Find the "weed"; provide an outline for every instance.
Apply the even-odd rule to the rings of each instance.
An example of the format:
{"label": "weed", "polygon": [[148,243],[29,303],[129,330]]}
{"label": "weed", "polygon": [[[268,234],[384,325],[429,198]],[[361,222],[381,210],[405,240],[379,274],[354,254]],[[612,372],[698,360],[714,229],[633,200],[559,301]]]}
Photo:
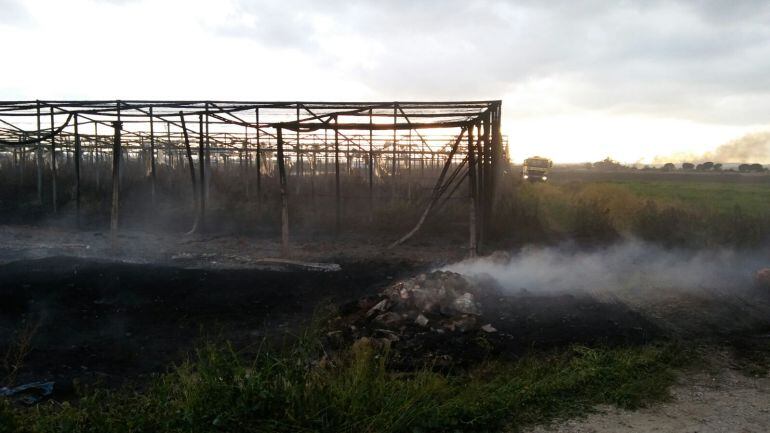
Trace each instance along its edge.
{"label": "weed", "polygon": [[0,422],[26,432],[97,432],[101,433],[156,432],[374,432],[487,431],[519,426],[580,414],[601,403],[633,408],[666,398],[674,377],[673,369],[681,362],[680,351],[673,345],[655,345],[621,348],[592,348],[576,346],[566,350],[532,354],[514,362],[490,361],[470,370],[448,374],[424,369],[409,373],[388,371],[387,350],[381,351],[363,341],[335,357],[334,362],[318,363],[314,342],[307,340],[285,351],[277,351],[266,346],[252,359],[244,359],[230,347],[203,346],[192,360],[161,376],[144,392],[95,390],[87,392],[76,404],[47,403],[29,411],[0,406]]}
{"label": "weed", "polygon": [[15,340],[13,340],[0,360],[0,371],[3,375],[1,383],[5,384],[9,386],[14,384],[19,371],[23,366],[25,360],[32,348],[32,341],[39,327],[40,322],[31,323],[17,331]]}

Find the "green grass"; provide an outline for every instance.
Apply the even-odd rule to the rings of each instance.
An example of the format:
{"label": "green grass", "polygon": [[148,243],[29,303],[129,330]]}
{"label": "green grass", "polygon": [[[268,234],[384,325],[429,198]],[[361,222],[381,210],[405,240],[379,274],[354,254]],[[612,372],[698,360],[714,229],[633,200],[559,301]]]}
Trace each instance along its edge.
{"label": "green grass", "polygon": [[737,206],[750,215],[770,215],[770,186],[762,184],[752,184],[728,182],[708,181],[687,182],[655,181],[613,181],[606,184],[622,186],[638,196],[658,200],[671,204],[680,204],[690,206],[694,208],[720,212],[730,212]]}
{"label": "green grass", "polygon": [[139,392],[126,389],[121,391],[91,390],[75,403],[46,403],[30,409],[18,409],[0,401],[0,432],[78,432],[109,433],[150,432],[368,432],[497,431],[502,428],[516,429],[522,426],[585,413],[597,404],[612,404],[625,408],[634,408],[668,398],[676,367],[683,362],[682,351],[671,345],[653,345],[619,348],[590,348],[577,346],[552,352],[531,354],[515,362],[488,362],[471,370],[447,374],[426,369],[411,373],[393,372],[386,367],[387,353],[377,352],[367,343],[356,344],[342,356],[317,362],[320,348],[312,341],[299,344],[286,352],[263,350],[255,358],[245,359],[229,348],[203,347],[194,359],[161,376],[146,390]]}
{"label": "green grass", "polygon": [[535,184],[516,182],[504,183],[495,210],[496,217],[490,230],[493,247],[499,248],[511,243],[535,243],[574,240],[591,244],[613,242],[625,236],[674,247],[708,248],[713,247],[732,247],[755,248],[765,244],[770,238],[770,185],[685,179],[680,181],[661,181],[651,180],[550,183]]}

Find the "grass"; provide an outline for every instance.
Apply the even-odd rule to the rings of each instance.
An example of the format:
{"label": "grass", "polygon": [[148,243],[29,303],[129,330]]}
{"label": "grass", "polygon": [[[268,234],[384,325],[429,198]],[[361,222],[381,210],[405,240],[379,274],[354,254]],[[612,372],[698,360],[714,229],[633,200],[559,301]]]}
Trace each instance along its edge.
{"label": "grass", "polygon": [[[562,183],[531,184],[520,180],[518,175],[509,173],[500,179],[490,227],[485,227],[486,248],[505,248],[526,243],[544,243],[572,240],[585,243],[607,243],[624,236],[633,236],[670,246],[695,247],[757,247],[770,239],[770,186],[767,175],[691,176],[661,177],[659,173],[636,174],[632,177],[619,173],[610,180],[584,180],[561,172]],[[341,236],[353,234],[388,244],[412,228],[421,215],[438,169],[434,168],[421,175],[401,177],[393,197],[393,185],[387,181],[374,183],[374,197],[370,203],[368,180],[356,176],[344,176],[341,187]],[[247,196],[242,171],[218,171],[212,178],[212,191],[208,201],[207,220],[212,231],[273,237],[280,232],[280,205],[277,180],[266,176],[262,179],[262,198],[258,201],[254,184]],[[149,184],[142,164],[130,163],[121,189],[121,226],[178,232],[192,227],[191,190],[187,172],[181,168],[159,172],[156,206],[149,198]],[[336,236],[337,219],[332,176],[290,180],[290,225],[294,239],[316,239]],[[0,214],[4,222],[29,224],[34,221],[74,226],[74,204],[68,188],[61,187],[59,218],[50,218],[49,197],[45,196],[43,206],[37,205],[34,179],[28,178],[19,186],[17,174],[10,172],[0,176]],[[450,200],[438,207],[427,220],[413,242],[441,240],[457,245],[466,243],[468,214],[467,187],[462,185]],[[105,176],[97,189],[92,176],[84,180],[81,213],[82,227],[107,228],[109,220],[109,188]],[[73,180],[62,170],[61,185],[71,185]],[[102,165],[103,173],[109,172],[107,165]]]}
{"label": "grass", "polygon": [[686,182],[656,181],[614,181],[606,183],[623,187],[638,196],[658,200],[670,204],[680,204],[703,210],[730,213],[737,206],[750,215],[770,215],[770,187],[765,184],[754,184],[729,182],[709,181]]}
{"label": "grass", "polygon": [[189,361],[160,376],[145,391],[121,390],[89,390],[79,401],[72,403],[48,403],[27,409],[13,407],[0,400],[0,432],[40,433],[59,432],[127,433],[132,432],[370,432],[497,431],[502,428],[516,429],[526,425],[584,413],[597,404],[612,404],[625,408],[632,408],[667,399],[675,368],[685,359],[681,350],[671,344],[616,348],[590,348],[578,346],[546,353],[534,353],[514,362],[487,362],[471,370],[445,374],[426,369],[409,373],[390,371],[386,365],[387,352],[378,351],[365,342],[356,343],[348,352],[333,358],[322,357],[318,344],[311,337],[285,351],[263,349],[255,358],[245,359],[229,347],[205,346]]}
{"label": "grass", "polygon": [[503,186],[495,211],[495,219],[490,238],[497,242],[492,248],[503,248],[511,243],[554,242],[569,240],[591,244],[613,242],[622,237],[634,237],[666,246],[695,248],[726,247],[754,248],[763,245],[770,237],[770,187],[765,185],[692,180],[672,182],[668,181],[637,180],[633,181],[574,182],[558,184],[536,184],[512,182]]}

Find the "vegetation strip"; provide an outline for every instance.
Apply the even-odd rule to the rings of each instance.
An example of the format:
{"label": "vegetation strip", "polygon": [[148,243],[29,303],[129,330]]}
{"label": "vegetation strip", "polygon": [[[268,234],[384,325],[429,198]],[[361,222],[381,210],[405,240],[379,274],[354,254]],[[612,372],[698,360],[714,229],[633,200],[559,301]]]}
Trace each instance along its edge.
{"label": "vegetation strip", "polygon": [[488,431],[505,427],[516,428],[525,425],[583,413],[597,404],[612,404],[625,408],[632,408],[667,399],[675,377],[674,370],[685,361],[684,351],[672,344],[656,344],[618,348],[591,348],[579,346],[548,352],[533,353],[513,362],[488,361],[469,370],[438,374],[427,367],[415,372],[394,372],[387,367],[387,351],[378,351],[368,344],[354,344],[349,351],[331,358],[321,356],[318,340],[310,336],[283,352],[264,348],[252,359],[245,359],[229,347],[205,346],[198,351],[195,358],[160,376],[145,390],[84,390],[81,399],[72,403],[48,402],[32,408],[21,408],[0,400],[0,433],[85,432],[101,433],[156,432],[372,432]]}

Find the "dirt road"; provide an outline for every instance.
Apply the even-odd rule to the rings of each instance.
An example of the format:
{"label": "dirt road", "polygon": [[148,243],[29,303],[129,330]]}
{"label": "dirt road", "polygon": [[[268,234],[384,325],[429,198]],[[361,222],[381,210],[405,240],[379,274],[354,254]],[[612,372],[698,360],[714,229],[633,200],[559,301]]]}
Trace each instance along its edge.
{"label": "dirt road", "polygon": [[734,368],[728,356],[718,353],[711,361],[714,365],[704,370],[684,373],[680,376],[679,384],[672,388],[672,401],[635,411],[622,410],[612,407],[599,407],[595,413],[581,419],[563,421],[550,426],[541,426],[533,429],[528,433],[611,433],[644,432],[669,433],[770,432],[770,378],[752,378]]}

